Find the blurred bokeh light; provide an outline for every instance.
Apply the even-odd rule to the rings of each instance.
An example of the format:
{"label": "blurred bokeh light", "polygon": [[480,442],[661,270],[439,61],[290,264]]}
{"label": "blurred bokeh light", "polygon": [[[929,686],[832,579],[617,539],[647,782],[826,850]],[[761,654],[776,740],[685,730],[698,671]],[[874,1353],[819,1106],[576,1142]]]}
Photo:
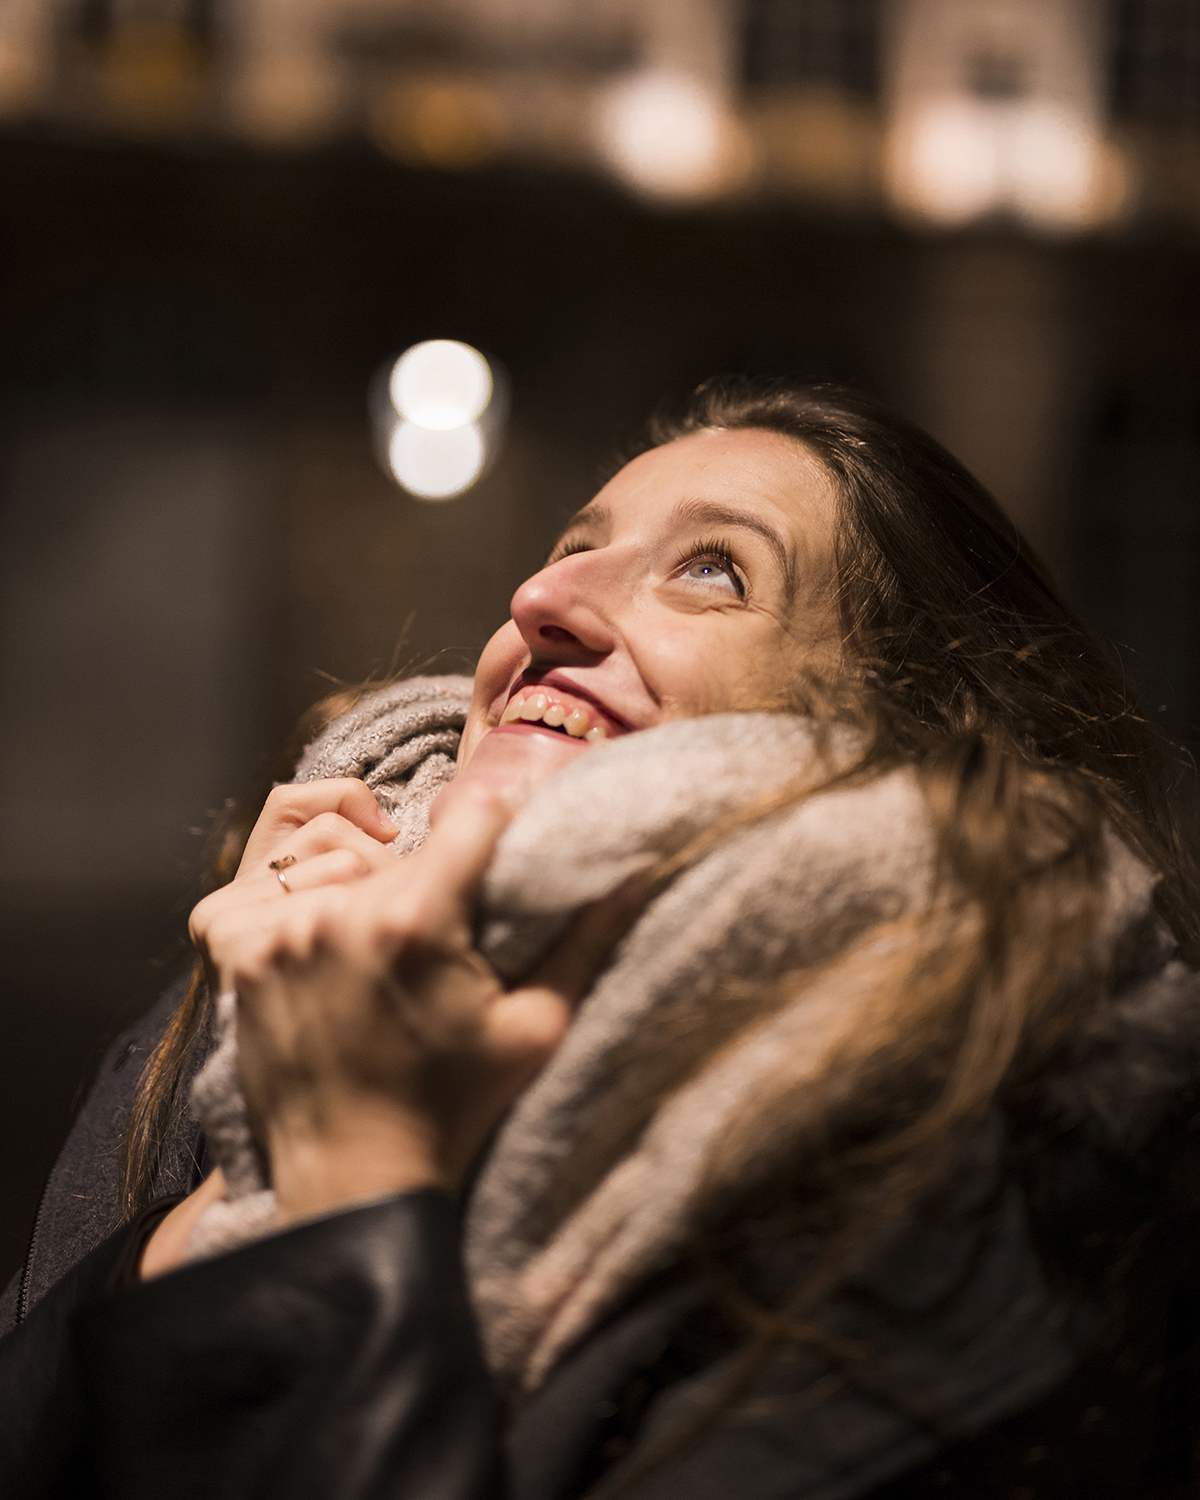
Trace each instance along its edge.
{"label": "blurred bokeh light", "polygon": [[474,484],[483,470],[486,454],[484,438],[477,424],[472,423],[449,430],[425,428],[415,423],[401,420],[395,427],[389,440],[388,455],[391,472],[401,486],[418,498],[428,500],[447,500],[462,494]]}
{"label": "blurred bokeh light", "polygon": [[715,93],[705,89],[699,80],[680,73],[649,70],[618,79],[599,95],[596,112],[596,128],[601,155],[633,188],[652,197],[682,200],[707,198],[738,187],[749,177],[753,167],[753,151],[747,132]]}
{"label": "blurred bokeh light", "polygon": [[468,345],[455,340],[429,340],[411,348],[398,358],[389,376],[388,391],[394,409],[401,418],[422,428],[443,431],[473,423],[481,417],[492,397],[494,381],[490,367],[484,356]]}
{"label": "blurred bokeh light", "polygon": [[479,351],[457,340],[426,340],[405,351],[386,372],[386,402],[373,395],[371,403],[378,447],[386,456],[386,467],[396,482],[415,497],[425,500],[448,500],[466,492],[479,480],[497,450],[504,413],[504,383]]}
{"label": "blurred bokeh light", "polygon": [[462,0],[450,8],[427,0],[9,0],[0,10],[0,115],[25,124],[211,143],[234,140],[291,150],[364,137],[405,166],[469,173],[502,163],[606,172],[640,197],[668,206],[748,200],[809,202],[953,231],[989,217],[1012,221],[1031,233],[1089,233],[1164,214],[1199,224],[1200,8],[1190,0],[728,0],[588,0]]}
{"label": "blurred bokeh light", "polygon": [[1129,201],[1129,174],[1118,151],[1103,135],[1103,19],[1099,5],[1081,0],[903,0],[893,10],[890,58],[890,120],[886,159],[887,186],[898,208],[936,224],[955,227],[989,215],[1010,215],[1031,228],[1053,232],[1094,228],[1118,217]]}

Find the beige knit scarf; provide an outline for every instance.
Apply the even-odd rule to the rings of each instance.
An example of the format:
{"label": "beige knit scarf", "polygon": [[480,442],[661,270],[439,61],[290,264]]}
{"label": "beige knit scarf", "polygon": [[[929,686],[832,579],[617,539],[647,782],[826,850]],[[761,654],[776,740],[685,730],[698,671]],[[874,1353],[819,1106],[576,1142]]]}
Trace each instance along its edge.
{"label": "beige knit scarf", "polygon": [[[654,1272],[679,1258],[723,1172],[768,1172],[773,1149],[784,1159],[796,1142],[746,1130],[780,1098],[797,1096],[862,1020],[864,999],[833,959],[888,943],[888,923],[923,909],[930,898],[932,847],[929,815],[914,776],[902,769],[812,794],[718,838],[660,892],[616,950],[582,1005],[566,1039],[502,1128],[472,1192],[467,1223],[466,1258],[487,1352],[495,1370],[518,1388],[535,1389],[560,1357]],[[478,946],[507,981],[529,973],[579,909],[779,788],[822,785],[853,749],[846,737],[791,715],[750,713],[678,722],[617,740],[588,753],[540,789],[502,838],[480,902]],[[1011,1198],[986,1192],[989,1245],[1005,1272],[956,1313],[951,1349],[929,1333],[927,1411],[937,1407],[947,1364],[978,1334],[971,1380],[937,1416],[972,1422],[1059,1378],[1071,1360],[1049,1314],[1050,1298]],[[303,754],[296,779],[359,774],[401,825],[400,854],[420,845],[431,799],[453,773],[453,750],[469,696],[468,679],[417,679],[375,693],[325,731]],[[223,999],[218,1048],[196,1084],[196,1104],[213,1153],[230,1179],[230,1201],[209,1210],[192,1240],[194,1255],[214,1254],[271,1229],[272,1205],[237,1087],[233,999]],[[1115,945],[1147,916],[1153,883],[1146,869],[1112,839],[1102,929],[1104,944]],[[976,1189],[1000,1170],[990,1145],[972,1179]],[[961,1210],[973,1236],[982,1234],[974,1188]],[[1005,1303],[1026,1308],[1020,1317],[998,1322],[994,1303],[1002,1283]],[[931,1261],[945,1255],[913,1241],[903,1253]],[[750,1140],[760,1159],[749,1162],[728,1146]],[[809,983],[771,987],[801,973]]]}

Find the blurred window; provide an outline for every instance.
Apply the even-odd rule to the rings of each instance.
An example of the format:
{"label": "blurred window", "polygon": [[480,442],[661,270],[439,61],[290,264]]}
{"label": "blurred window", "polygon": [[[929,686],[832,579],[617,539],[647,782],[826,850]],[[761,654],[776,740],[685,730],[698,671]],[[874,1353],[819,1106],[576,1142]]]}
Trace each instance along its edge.
{"label": "blurred window", "polygon": [[198,37],[210,38],[215,30],[216,0],[80,0],[77,11],[80,27],[84,35],[94,40],[102,40],[117,28],[132,26],[168,26],[183,29]]}
{"label": "blurred window", "polygon": [[749,87],[825,87],[871,96],[878,91],[880,0],[745,0],[743,27],[743,82]]}
{"label": "blurred window", "polygon": [[1200,7],[1195,0],[1117,0],[1114,20],[1111,82],[1113,107],[1120,114],[1180,123],[1200,124]]}
{"label": "blurred window", "polygon": [[1194,332],[1179,350],[1132,361],[1098,392],[1084,425],[1072,499],[1071,540],[1076,600],[1089,622],[1117,644],[1154,720],[1172,736],[1200,749],[1200,565],[1200,387],[1192,355]]}

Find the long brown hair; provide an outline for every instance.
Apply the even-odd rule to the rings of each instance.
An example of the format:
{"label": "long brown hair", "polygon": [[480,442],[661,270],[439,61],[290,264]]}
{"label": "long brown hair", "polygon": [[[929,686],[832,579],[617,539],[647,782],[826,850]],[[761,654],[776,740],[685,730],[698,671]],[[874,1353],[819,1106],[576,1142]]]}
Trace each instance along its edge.
{"label": "long brown hair", "polygon": [[[593,1500],[614,1498],[686,1447],[749,1392],[781,1346],[805,1346],[824,1356],[836,1384],[867,1352],[833,1338],[821,1312],[849,1266],[938,1181],[997,1102],[1018,1101],[1107,986],[1114,956],[1095,943],[1111,826],[1158,876],[1155,903],[1186,957],[1197,956],[1200,884],[1192,841],[1195,805],[1190,760],[1149,722],[1115,655],[1071,610],[1028,545],[986,490],[928,435],[866,397],[842,389],[722,380],[701,386],[682,413],[655,421],[654,444],[710,428],[767,429],[795,438],[820,457],[841,491],[838,572],[850,697],[801,688],[799,706],[855,723],[863,752],[843,776],[873,775],[902,762],[914,770],[928,803],[940,851],[936,897],[927,911],[881,932],[822,973],[789,976],[792,992],[831,977],[865,1001],[855,1011],[861,1022],[828,1058],[822,1080],[794,1084],[782,1057],[775,1086],[724,1137],[707,1166],[707,1231],[692,1248],[697,1263],[747,1338],[723,1378],[689,1416],[639,1447],[593,1491]],[[760,1306],[738,1281],[738,1248],[745,1236],[817,1234],[815,1262],[776,1305]]]}
{"label": "long brown hair", "polygon": [[1115,650],[1094,634],[1068,605],[1032,548],[988,491],[951,454],[921,429],[869,397],[840,387],[723,378],[702,384],[679,414],[657,416],[650,428],[654,445],[706,428],[767,429],[795,438],[817,455],[835,480],[842,501],[836,560],[846,652],[866,690],[886,714],[894,735],[949,744],[981,736],[1045,767],[1074,771],[1087,780],[1114,827],[1162,877],[1158,903],[1188,957],[1200,955],[1200,875],[1195,854],[1193,768],[1187,755],[1150,722]]}
{"label": "long brown hair", "polygon": [[[964,894],[953,939],[922,959],[922,1013],[909,1038],[906,1078],[918,1071],[903,1129],[839,1159],[854,1190],[830,1211],[830,1255],[777,1315],[762,1322],[745,1381],[796,1323],[807,1323],[846,1250],[919,1191],[947,1141],[989,1106],[1015,1061],[1062,1023],[1051,1002],[1090,929],[1105,820],[1162,876],[1157,901],[1186,954],[1197,953],[1198,874],[1179,814],[1188,786],[1185,760],[1148,722],[1115,656],[1075,615],[1003,511],[971,475],[926,434],[871,400],[843,389],[721,380],[703,385],[681,413],[653,424],[652,446],[704,428],[765,428],[795,438],[819,457],[838,485],[842,504],[838,562],[846,653],[854,669],[854,703],[844,709],[864,730],[863,775],[902,759],[918,765],[942,839],[944,881]],[[147,1065],[130,1123],[123,1181],[123,1208],[132,1214],[151,1197],[160,1146],[181,1106],[182,1083],[207,1023],[209,1001],[198,971],[185,1001]],[[1061,828],[1050,852],[1030,856],[1030,809],[1045,808],[1047,781],[1056,786]],[[256,807],[222,833],[212,879],[231,879]],[[353,700],[352,692],[319,703],[301,727],[295,749]]]}

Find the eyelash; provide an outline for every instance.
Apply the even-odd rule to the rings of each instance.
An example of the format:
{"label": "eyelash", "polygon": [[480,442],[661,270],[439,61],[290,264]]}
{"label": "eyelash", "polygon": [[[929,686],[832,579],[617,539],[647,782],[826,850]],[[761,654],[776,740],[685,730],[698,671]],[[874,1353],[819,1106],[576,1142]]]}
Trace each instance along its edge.
{"label": "eyelash", "polygon": [[561,544],[555,548],[547,559],[545,566],[550,566],[570,556],[592,550],[589,545],[581,541],[571,542],[572,543]]}
{"label": "eyelash", "polygon": [[[678,558],[671,571],[676,574],[686,567],[698,562],[711,561],[717,562],[726,570],[740,597],[744,599],[746,592],[745,582],[734,560],[728,543],[719,538],[702,540],[690,547]],[[546,566],[550,566],[570,556],[593,550],[588,544],[582,541],[575,541],[558,546],[547,560]]]}
{"label": "eyelash", "polygon": [[744,599],[746,592],[745,582],[733,558],[732,550],[726,541],[719,538],[710,538],[689,546],[676,563],[673,572],[677,573],[681,570],[696,563],[710,561],[717,562],[723,567],[734,584],[739,596]]}

